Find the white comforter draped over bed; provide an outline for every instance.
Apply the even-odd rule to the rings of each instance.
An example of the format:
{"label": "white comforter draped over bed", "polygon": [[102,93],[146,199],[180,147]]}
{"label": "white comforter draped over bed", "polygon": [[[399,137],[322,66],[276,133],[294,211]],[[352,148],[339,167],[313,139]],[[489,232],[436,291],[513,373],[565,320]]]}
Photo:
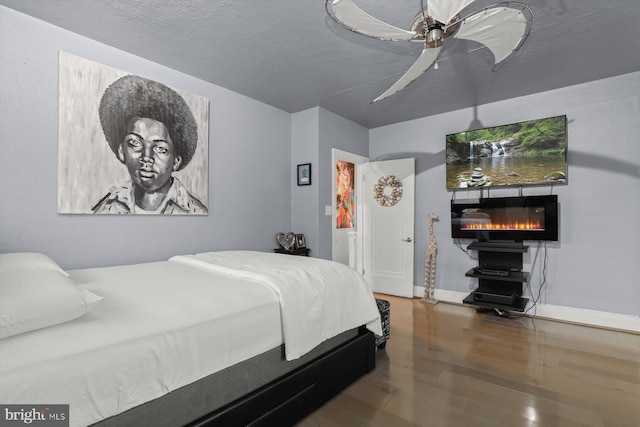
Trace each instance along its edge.
{"label": "white comforter draped over bed", "polygon": [[320,259],[250,251],[224,251],[172,257],[170,261],[188,264],[204,269],[252,280],[262,283],[276,291],[279,296],[285,346],[286,360],[293,360],[298,358],[325,340],[347,330],[364,324],[375,334],[382,335],[379,313],[372,293],[367,283],[359,273],[345,265]]}

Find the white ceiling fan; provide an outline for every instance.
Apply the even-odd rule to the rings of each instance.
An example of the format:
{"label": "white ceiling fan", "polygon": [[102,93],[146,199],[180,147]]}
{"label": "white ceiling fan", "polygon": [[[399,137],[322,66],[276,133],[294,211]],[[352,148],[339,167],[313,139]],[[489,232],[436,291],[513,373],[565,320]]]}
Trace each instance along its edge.
{"label": "white ceiling fan", "polygon": [[325,7],[330,17],[344,28],[362,35],[382,40],[420,42],[424,44],[422,52],[414,64],[388,89],[370,103],[370,105],[386,99],[403,89],[435,64],[437,69],[437,61],[443,50],[445,39],[449,37],[471,40],[484,44],[493,53],[495,61],[494,72],[498,69],[511,54],[519,49],[528,37],[533,23],[533,10],[527,5],[518,1],[506,1],[493,4],[483,9],[461,17],[459,13],[476,0],[420,0],[420,9],[410,26],[410,30],[405,30],[386,23],[371,16],[356,6],[352,0],[325,0]]}

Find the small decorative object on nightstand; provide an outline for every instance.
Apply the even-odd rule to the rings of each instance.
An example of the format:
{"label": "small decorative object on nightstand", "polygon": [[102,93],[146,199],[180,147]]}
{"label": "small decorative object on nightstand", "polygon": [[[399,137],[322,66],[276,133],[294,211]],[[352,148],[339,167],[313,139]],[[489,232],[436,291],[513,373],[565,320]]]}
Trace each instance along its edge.
{"label": "small decorative object on nightstand", "polygon": [[305,238],[303,234],[296,234],[292,232],[286,233],[281,232],[277,233],[276,237],[277,243],[282,247],[274,249],[274,252],[279,253],[292,255],[309,256],[310,249],[306,248]]}
{"label": "small decorative object on nightstand", "polygon": [[276,236],[277,243],[284,249],[288,251],[295,247],[296,241],[296,235],[291,232],[286,233],[282,232],[278,232]]}

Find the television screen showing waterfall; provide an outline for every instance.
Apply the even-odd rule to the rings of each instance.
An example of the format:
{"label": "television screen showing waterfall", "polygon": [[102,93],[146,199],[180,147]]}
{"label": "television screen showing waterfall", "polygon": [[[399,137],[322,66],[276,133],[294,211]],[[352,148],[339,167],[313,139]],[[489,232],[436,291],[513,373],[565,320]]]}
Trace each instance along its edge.
{"label": "television screen showing waterfall", "polygon": [[446,185],[449,190],[464,188],[482,188],[502,186],[548,185],[567,183],[567,163],[566,159],[567,131],[566,115],[547,118],[454,133],[446,136]]}

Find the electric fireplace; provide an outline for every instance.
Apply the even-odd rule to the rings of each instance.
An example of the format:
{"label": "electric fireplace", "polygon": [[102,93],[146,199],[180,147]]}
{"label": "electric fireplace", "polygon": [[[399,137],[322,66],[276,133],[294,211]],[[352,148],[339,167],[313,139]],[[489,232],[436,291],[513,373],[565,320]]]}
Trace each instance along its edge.
{"label": "electric fireplace", "polygon": [[526,240],[543,240],[558,241],[558,206],[557,195],[541,196],[510,197],[451,200],[451,224],[452,238],[470,238],[482,241],[513,241],[520,242]]}

